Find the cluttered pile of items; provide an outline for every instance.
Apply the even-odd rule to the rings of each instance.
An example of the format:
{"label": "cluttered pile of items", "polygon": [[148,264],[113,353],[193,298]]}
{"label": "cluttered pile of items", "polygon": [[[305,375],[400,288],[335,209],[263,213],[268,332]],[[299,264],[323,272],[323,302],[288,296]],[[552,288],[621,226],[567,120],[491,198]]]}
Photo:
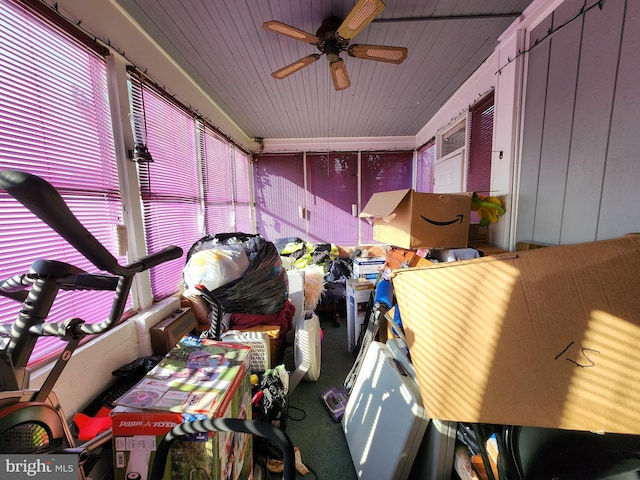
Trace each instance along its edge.
{"label": "cluttered pile of items", "polygon": [[[196,242],[188,252],[181,286],[182,310],[196,317],[188,334],[166,341],[167,329],[180,324],[174,319],[162,327],[165,350],[137,381],[113,402],[114,407],[110,414],[113,423],[115,478],[130,479],[134,473],[146,478],[153,466],[157,446],[173,427],[211,419],[255,420],[286,431],[288,396],[296,381],[282,363],[287,333],[294,331],[294,315],[302,313],[301,329],[309,319],[291,302],[288,276],[275,245],[257,234],[231,233],[204,237]],[[207,478],[243,479],[252,477],[255,468],[276,472],[283,472],[287,456],[280,444],[269,438],[236,431],[200,431],[184,436],[171,446],[171,459],[164,474],[167,478],[190,478],[196,473]],[[305,470],[298,450],[294,448],[298,470]],[[242,427],[254,433],[259,429],[246,422]]]}
{"label": "cluttered pile of items", "polygon": [[[494,200],[465,194],[421,194],[409,190],[374,194],[361,215],[372,218],[375,239],[391,245],[385,270],[375,280],[357,347],[354,367],[341,386],[327,396],[328,408],[342,424],[356,472],[360,478],[425,478],[475,480],[554,478],[636,478],[640,469],[639,389],[627,380],[637,377],[634,349],[620,335],[620,331],[635,337],[640,328],[640,301],[633,291],[640,275],[640,236],[632,234],[620,238],[579,244],[507,251],[489,248],[471,251],[469,214],[481,207],[493,209]],[[501,216],[485,212],[489,225]]]}

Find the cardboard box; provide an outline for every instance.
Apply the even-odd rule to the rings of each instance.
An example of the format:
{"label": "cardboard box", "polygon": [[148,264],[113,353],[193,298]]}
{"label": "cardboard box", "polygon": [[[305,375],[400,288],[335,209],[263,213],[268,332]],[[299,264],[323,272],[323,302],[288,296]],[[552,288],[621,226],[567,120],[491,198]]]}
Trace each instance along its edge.
{"label": "cardboard box", "polygon": [[401,268],[405,268],[430,265],[432,262],[425,258],[430,250],[426,249],[405,249],[398,247],[392,246],[387,250],[386,262],[385,266],[391,270]]}
{"label": "cardboard box", "polygon": [[469,234],[468,236],[469,242],[486,242],[489,238],[489,225],[482,225],[471,223],[469,227]]}
{"label": "cardboard box", "polygon": [[509,253],[452,263],[443,263],[424,268],[394,270],[392,281],[425,406],[430,417],[445,420],[640,434],[640,294],[640,235],[630,235],[617,239]]}
{"label": "cardboard box", "polygon": [[[250,348],[244,346],[187,336],[152,370],[133,388],[116,401],[117,407],[112,411],[114,458],[114,479],[121,480],[132,478],[135,472],[146,478],[158,444],[166,433],[181,422],[211,417],[251,418],[251,389],[248,366]],[[252,436],[238,433],[218,432],[190,436],[175,442],[171,449],[164,478],[168,480],[187,479],[192,471],[205,472],[207,478],[244,479],[253,477]]]}
{"label": "cardboard box", "polygon": [[150,339],[152,350],[155,355],[165,355],[178,343],[183,336],[196,329],[197,325],[196,319],[191,308],[187,307],[183,307],[178,309],[166,318],[153,325],[150,330]]}
{"label": "cardboard box", "polygon": [[361,213],[359,217],[373,219],[373,239],[392,245],[408,249],[425,248],[462,248],[467,246],[472,193],[444,194],[418,193],[411,189],[374,193]]}
{"label": "cardboard box", "polygon": [[364,322],[367,308],[370,296],[374,288],[374,283],[370,281],[361,279],[349,279],[346,283],[346,289],[347,331],[347,346],[349,351],[353,351],[356,347],[362,326]]}
{"label": "cardboard box", "polygon": [[478,250],[480,256],[486,256],[499,254],[508,252],[504,249],[484,242],[477,242],[469,242],[469,247],[473,248]]}
{"label": "cardboard box", "polygon": [[386,257],[357,257],[353,259],[353,274],[356,279],[359,278],[371,279],[372,276],[374,281],[378,274],[384,267],[386,261]]}

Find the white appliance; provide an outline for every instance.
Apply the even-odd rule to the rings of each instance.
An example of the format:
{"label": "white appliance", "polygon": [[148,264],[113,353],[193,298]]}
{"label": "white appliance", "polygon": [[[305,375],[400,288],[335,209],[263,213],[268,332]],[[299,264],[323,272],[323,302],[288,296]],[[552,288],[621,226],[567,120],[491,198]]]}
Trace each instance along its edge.
{"label": "white appliance", "polygon": [[321,330],[318,316],[313,311],[306,311],[303,319],[299,320],[294,327],[295,332],[294,343],[294,360],[296,368],[290,375],[290,381],[289,392],[292,392],[301,380],[312,381],[317,381],[320,375],[321,367]]}
{"label": "white appliance", "polygon": [[[445,480],[450,480],[452,475],[456,442],[457,423],[453,422],[430,419],[411,470],[409,478],[414,479]],[[400,361],[414,380],[416,379],[414,368],[409,358],[407,345],[402,338],[392,338],[387,341],[387,345],[394,357]]]}
{"label": "white appliance", "polygon": [[359,478],[366,479],[404,480],[408,478],[428,425],[429,420],[424,409],[418,387],[410,372],[385,344],[373,341],[368,348],[359,374],[349,397],[342,421],[342,425],[355,469]]}

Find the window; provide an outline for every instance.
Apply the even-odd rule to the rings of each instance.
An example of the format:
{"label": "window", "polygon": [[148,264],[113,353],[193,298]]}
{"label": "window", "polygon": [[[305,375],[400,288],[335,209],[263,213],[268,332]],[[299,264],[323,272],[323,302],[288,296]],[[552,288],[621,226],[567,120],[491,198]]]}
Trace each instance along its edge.
{"label": "window", "polygon": [[[29,9],[7,2],[0,2],[0,133],[0,169],[13,169],[27,171],[47,179],[60,192],[72,211],[96,238],[117,256],[117,225],[123,221],[108,99],[106,67],[104,58],[93,49],[52,25]],[[97,269],[48,227],[4,192],[0,192],[0,236],[2,240],[2,261],[0,265],[0,278],[26,272],[34,258],[46,258],[67,262],[94,273]],[[108,316],[113,292],[60,292],[49,317],[50,321],[61,321],[78,316],[89,323],[100,322]],[[56,338],[43,338],[38,341],[30,360],[31,365],[50,356],[61,349],[62,343]],[[0,323],[12,323],[17,316],[19,304],[0,296]]]}
{"label": "window", "polygon": [[249,154],[234,145],[232,148],[233,175],[235,191],[234,192],[233,204],[235,223],[234,231],[248,233],[255,232],[251,194],[251,182],[250,161]]}
{"label": "window", "polygon": [[[470,117],[470,134],[467,171],[467,190],[477,192],[482,195],[490,195],[491,171],[492,144],[494,111],[494,96],[493,92],[472,107]],[[476,212],[471,212],[471,224],[480,223],[480,218]]]}
{"label": "window", "polygon": [[229,143],[204,126],[202,148],[203,190],[206,210],[205,221],[206,233],[211,234],[233,231],[235,220],[231,201],[234,195],[234,184],[228,180],[232,179],[233,171],[231,157],[232,150]]}
{"label": "window", "polygon": [[465,114],[452,126],[446,130],[443,134],[438,136],[438,144],[439,148],[436,151],[437,156],[435,161],[433,175],[434,175],[433,190],[434,193],[458,193],[465,190],[465,183],[464,166],[466,161],[467,143],[467,115]]}
{"label": "window", "polygon": [[435,139],[432,139],[423,146],[418,151],[416,191],[421,192],[429,193],[433,192],[434,170],[434,165],[436,156]]}
{"label": "window", "polygon": [[466,115],[465,118],[444,133],[440,138],[441,147],[438,152],[438,159],[444,158],[453,153],[466,146]]}
{"label": "window", "polygon": [[[161,89],[131,71],[129,76],[131,117],[135,143],[145,145],[153,161],[138,163],[138,172],[144,215],[144,223],[147,249],[152,253],[170,244],[181,246],[186,254],[194,243],[206,234],[211,234],[242,231],[248,233],[253,233],[252,223],[249,167],[249,157],[245,152],[189,109],[172,98]],[[182,277],[183,261],[168,262],[151,269],[151,285],[154,301],[176,293]]]}
{"label": "window", "polygon": [[358,195],[358,157],[357,153],[339,152],[341,153],[308,154],[306,159],[307,183],[307,201],[308,241],[330,243],[341,245],[356,245],[358,238],[358,218],[353,216],[352,205],[357,205]]}
{"label": "window", "polygon": [[491,162],[492,140],[493,135],[494,101],[494,95],[490,94],[471,108],[470,123],[469,158],[467,172],[467,187],[469,191],[474,191],[488,196],[490,192]]}
{"label": "window", "polygon": [[[365,220],[359,220],[357,214],[375,192],[412,187],[413,151],[392,152],[338,152],[299,154],[267,154],[258,156],[254,172],[254,183],[256,187],[256,210],[258,231],[269,240],[291,237],[299,237],[306,241],[331,243],[347,246],[372,242],[372,228]],[[357,191],[361,191],[360,200]]]}
{"label": "window", "polygon": [[257,228],[259,233],[268,240],[272,241],[282,238],[296,237],[306,240],[304,171],[302,154],[270,154],[257,156],[254,166],[254,180],[256,203]]}
{"label": "window", "polygon": [[[136,138],[136,143],[145,143],[154,162],[138,163],[138,170],[143,209],[147,250],[151,252],[157,251],[171,244],[179,246],[186,252],[203,235],[201,195],[198,167],[198,155],[195,118],[148,86],[132,79],[131,84],[132,111],[138,127],[133,130],[139,136],[143,130],[144,138]],[[184,261],[178,260],[162,264],[151,270],[151,284],[154,301],[176,293],[181,277]]]}
{"label": "window", "polygon": [[205,229],[207,234],[212,234],[228,232],[240,232],[249,233],[253,231],[252,223],[250,185],[249,180],[249,158],[246,153],[222,137],[207,126],[203,125],[202,132],[202,158]]}
{"label": "window", "polygon": [[[494,96],[491,92],[473,105],[466,114],[440,136],[438,143],[441,147],[434,163],[434,184],[433,191],[439,193],[453,193],[463,191],[474,191],[485,195],[489,195],[491,179],[491,160],[493,128]],[[472,213],[471,222],[476,224],[479,220],[477,214]]]}

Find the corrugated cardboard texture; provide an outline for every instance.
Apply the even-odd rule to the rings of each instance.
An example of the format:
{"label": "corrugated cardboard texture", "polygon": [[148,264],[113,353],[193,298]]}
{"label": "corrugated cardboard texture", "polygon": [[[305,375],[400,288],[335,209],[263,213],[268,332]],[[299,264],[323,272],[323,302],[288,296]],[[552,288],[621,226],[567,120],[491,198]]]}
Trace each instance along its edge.
{"label": "corrugated cardboard texture", "polygon": [[366,218],[373,218],[373,238],[390,245],[408,249],[423,248],[462,248],[467,246],[471,203],[471,194],[464,193],[456,194],[439,194],[421,193],[406,189],[393,191],[375,193],[366,204],[360,216]]}
{"label": "corrugated cardboard texture", "polygon": [[386,261],[386,266],[393,271],[394,269],[430,265],[432,262],[423,257],[427,252],[426,250],[410,249],[405,249],[398,247],[390,247],[387,252]]}
{"label": "corrugated cardboard texture", "polygon": [[374,193],[368,201],[361,213],[359,217],[381,217],[383,218],[391,216],[398,207],[403,201],[409,201],[408,194],[413,190],[409,189],[403,189],[391,191]]}
{"label": "corrugated cardboard texture", "polygon": [[432,418],[456,421],[478,422],[640,434],[640,272],[640,235],[631,235],[618,239],[512,253],[423,268],[396,270],[392,279],[425,407]]}
{"label": "corrugated cardboard texture", "polygon": [[155,324],[150,330],[150,339],[152,350],[155,355],[164,355],[170,351],[180,340],[185,335],[193,331],[197,326],[197,322],[195,317],[191,308],[187,307],[183,307],[175,311],[168,317]]}

